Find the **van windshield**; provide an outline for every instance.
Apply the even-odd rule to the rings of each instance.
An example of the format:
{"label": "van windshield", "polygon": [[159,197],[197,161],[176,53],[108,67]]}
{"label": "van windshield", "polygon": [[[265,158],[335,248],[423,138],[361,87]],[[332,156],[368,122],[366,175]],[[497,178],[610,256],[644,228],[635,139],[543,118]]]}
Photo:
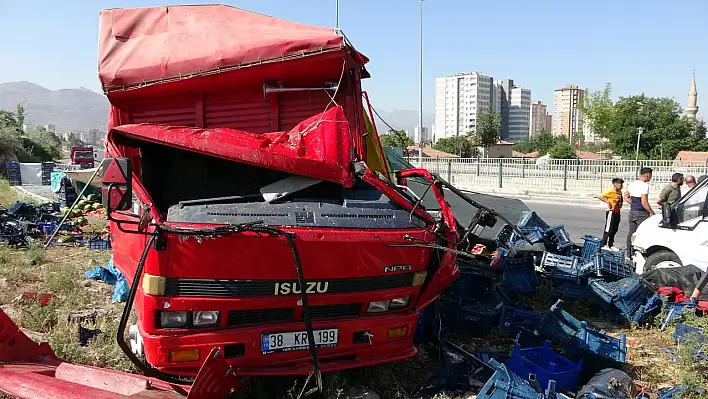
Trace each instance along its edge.
{"label": "van windshield", "polygon": [[701,217],[706,217],[705,210],[705,204],[708,191],[708,184],[703,184],[692,189],[687,195],[685,199],[679,202],[676,206],[676,211],[678,219],[678,223],[680,223]]}

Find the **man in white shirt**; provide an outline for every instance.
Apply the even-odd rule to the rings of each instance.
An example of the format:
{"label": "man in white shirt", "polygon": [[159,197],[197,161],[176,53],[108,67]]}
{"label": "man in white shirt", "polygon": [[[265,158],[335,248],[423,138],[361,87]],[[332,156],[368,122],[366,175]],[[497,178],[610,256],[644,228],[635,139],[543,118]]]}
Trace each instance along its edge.
{"label": "man in white shirt", "polygon": [[629,184],[628,189],[625,193],[624,198],[626,202],[630,205],[629,224],[629,229],[627,237],[627,254],[630,259],[633,257],[633,251],[631,243],[631,237],[636,231],[639,225],[645,220],[654,215],[654,212],[650,205],[648,200],[649,190],[649,181],[651,180],[653,171],[651,168],[644,167],[640,171],[639,179]]}

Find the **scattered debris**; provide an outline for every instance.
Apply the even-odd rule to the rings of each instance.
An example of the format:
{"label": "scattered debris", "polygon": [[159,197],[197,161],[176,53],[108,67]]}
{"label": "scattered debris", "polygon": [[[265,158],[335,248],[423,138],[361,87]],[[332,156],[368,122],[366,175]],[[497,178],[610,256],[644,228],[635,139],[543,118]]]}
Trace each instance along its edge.
{"label": "scattered debris", "polygon": [[112,298],[112,302],[124,302],[128,298],[130,289],[126,279],[118,269],[113,265],[113,258],[112,255],[106,267],[97,266],[95,269],[85,272],[85,277],[96,280],[101,280],[110,285],[114,285],[115,286]]}

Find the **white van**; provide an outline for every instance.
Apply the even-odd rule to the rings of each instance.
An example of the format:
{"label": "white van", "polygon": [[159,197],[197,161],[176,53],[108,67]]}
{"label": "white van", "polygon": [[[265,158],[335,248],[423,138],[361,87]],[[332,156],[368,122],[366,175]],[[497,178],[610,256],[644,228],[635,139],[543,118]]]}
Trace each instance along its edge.
{"label": "white van", "polygon": [[661,215],[652,216],[641,224],[631,238],[635,253],[633,258],[637,273],[640,274],[658,268],[673,267],[692,264],[705,271],[708,269],[708,203],[706,199],[708,192],[708,179],[706,179],[689,191],[675,204],[670,208],[665,206]]}

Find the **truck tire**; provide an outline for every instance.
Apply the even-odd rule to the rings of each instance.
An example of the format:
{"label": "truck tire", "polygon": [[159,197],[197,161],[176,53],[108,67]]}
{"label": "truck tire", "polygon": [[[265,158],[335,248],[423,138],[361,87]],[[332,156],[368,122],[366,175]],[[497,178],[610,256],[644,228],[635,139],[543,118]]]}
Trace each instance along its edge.
{"label": "truck tire", "polygon": [[674,252],[667,250],[662,250],[653,253],[649,255],[646,261],[644,268],[645,272],[654,270],[658,268],[662,268],[682,266],[681,260],[679,258]]}

